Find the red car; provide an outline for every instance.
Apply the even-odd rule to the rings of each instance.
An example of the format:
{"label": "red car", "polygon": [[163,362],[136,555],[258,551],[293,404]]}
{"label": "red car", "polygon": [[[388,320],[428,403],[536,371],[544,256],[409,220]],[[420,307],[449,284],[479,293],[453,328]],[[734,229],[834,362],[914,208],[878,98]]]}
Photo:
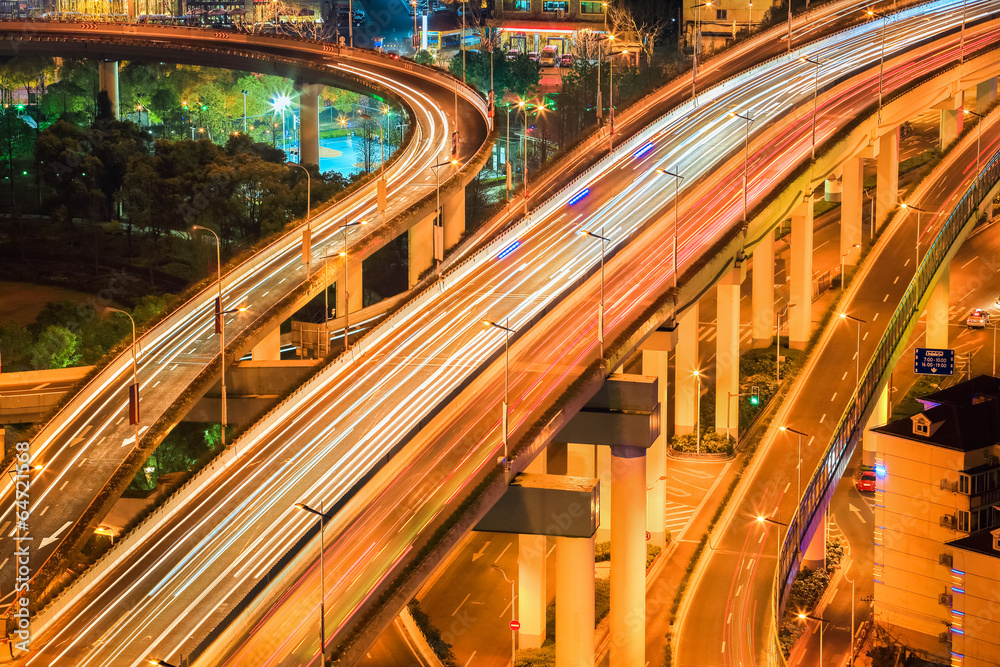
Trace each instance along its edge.
{"label": "red car", "polygon": [[857,480],[857,487],[858,491],[867,491],[874,492],[876,489],[876,474],[872,471],[862,471]]}

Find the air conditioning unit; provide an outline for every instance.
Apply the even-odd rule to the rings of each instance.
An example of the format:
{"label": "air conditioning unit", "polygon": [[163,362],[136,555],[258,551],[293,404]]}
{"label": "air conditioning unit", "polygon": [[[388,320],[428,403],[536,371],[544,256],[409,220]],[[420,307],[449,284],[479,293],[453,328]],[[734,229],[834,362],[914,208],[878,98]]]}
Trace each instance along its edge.
{"label": "air conditioning unit", "polygon": [[940,489],[944,491],[951,491],[953,492],[957,490],[957,482],[953,482],[946,479],[941,479],[940,484]]}
{"label": "air conditioning unit", "polygon": [[940,526],[948,528],[954,528],[956,525],[956,521],[954,515],[943,515],[940,519]]}
{"label": "air conditioning unit", "polygon": [[565,17],[565,10],[561,8],[556,10],[555,15],[556,15],[556,19],[564,19]]}
{"label": "air conditioning unit", "polygon": [[952,595],[948,593],[943,593],[939,595],[938,601],[939,599],[939,604],[951,607],[953,599]]}
{"label": "air conditioning unit", "polygon": [[946,631],[939,634],[939,642],[943,644],[951,644],[951,632]]}
{"label": "air conditioning unit", "polygon": [[949,568],[953,566],[953,560],[952,555],[948,554],[940,554],[939,559],[939,564],[943,565]]}

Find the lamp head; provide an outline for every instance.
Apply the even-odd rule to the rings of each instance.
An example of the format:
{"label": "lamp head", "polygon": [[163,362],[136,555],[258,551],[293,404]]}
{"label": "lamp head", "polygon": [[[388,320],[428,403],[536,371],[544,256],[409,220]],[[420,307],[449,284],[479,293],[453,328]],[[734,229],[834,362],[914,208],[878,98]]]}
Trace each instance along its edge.
{"label": "lamp head", "polygon": [[766,517],[762,516],[763,515],[758,515],[756,518],[757,522],[762,523],[763,523],[766,521]]}
{"label": "lamp head", "polygon": [[847,314],[845,313],[838,313],[838,316],[842,319],[847,319]]}

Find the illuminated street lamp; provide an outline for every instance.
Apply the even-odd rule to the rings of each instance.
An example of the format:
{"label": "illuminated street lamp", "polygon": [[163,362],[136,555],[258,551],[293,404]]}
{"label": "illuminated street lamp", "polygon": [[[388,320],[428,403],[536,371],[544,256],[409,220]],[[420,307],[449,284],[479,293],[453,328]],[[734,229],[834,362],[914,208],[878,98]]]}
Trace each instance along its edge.
{"label": "illuminated street lamp", "polygon": [[504,450],[503,464],[505,469],[509,469],[510,466],[508,444],[508,417],[509,395],[509,335],[516,332],[509,327],[509,318],[506,318],[503,325],[490,320],[483,320],[483,325],[488,328],[495,328],[504,332],[505,350],[504,398],[503,402],[502,431],[502,435]]}
{"label": "illuminated street lamp", "polygon": [[977,117],[979,121],[977,124],[977,138],[976,163],[977,183],[978,181],[981,168],[981,159],[980,155],[981,139],[981,130],[984,119],[985,121],[985,116],[971,110],[963,109],[963,113]]}
{"label": "illuminated street lamp", "polygon": [[292,162],[286,162],[286,165],[300,168],[306,173],[307,179],[307,205],[306,228],[303,232],[302,243],[302,261],[307,267],[307,280],[309,279],[311,266],[311,175],[308,169],[301,164]]}
{"label": "illuminated street lamp", "polygon": [[841,254],[841,274],[840,278],[841,284],[841,291],[843,292],[846,288],[845,272],[846,264],[846,259],[851,253],[855,249],[860,248],[860,244],[853,244],[848,250],[848,252]]}
{"label": "illuminated street lamp", "polygon": [[247,97],[250,92],[245,89],[241,91],[243,98],[244,104],[243,123],[244,131],[244,135],[248,134],[247,133]]}
{"label": "illuminated street lamp", "polygon": [[694,370],[693,375],[697,380],[697,396],[696,419],[696,453],[700,454],[701,429],[700,418],[700,407],[702,388],[701,382],[702,374],[699,370]]}
{"label": "illuminated street lamp", "polygon": [[163,660],[158,659],[154,658],[150,658],[146,660],[148,664],[160,667],[176,667],[173,665]]}
{"label": "illuminated street lamp", "polygon": [[285,140],[285,134],[286,130],[285,125],[285,109],[289,107],[291,103],[290,98],[286,95],[282,94],[275,97],[272,101],[272,106],[275,111],[280,111],[282,118],[282,150],[284,151],[286,147]]}
{"label": "illuminated street lamp", "polygon": [[325,599],[325,581],[324,542],[324,532],[326,519],[322,501],[319,510],[313,509],[304,503],[300,502],[294,505],[297,509],[311,513],[319,517],[320,557],[321,572],[320,619],[320,634],[321,642],[320,647],[321,665],[326,665],[325,648],[325,615],[324,611]]}
{"label": "illuminated street lamp", "polygon": [[[436,265],[436,272],[440,277],[440,265],[443,260],[444,251],[443,228],[443,217],[441,214],[440,187],[439,168],[448,165],[454,166],[458,164],[458,159],[449,160],[437,163],[431,166],[435,173],[436,197],[436,204],[433,246]],[[508,162],[508,175],[509,173],[509,160]]]}
{"label": "illuminated street lamp", "polygon": [[511,620],[510,624],[511,634],[511,652],[512,659],[511,663],[512,667],[516,664],[515,652],[516,646],[515,615],[515,583],[512,578],[508,578],[503,569],[494,563],[491,567],[499,571],[506,582],[510,583],[511,587]]}
{"label": "illuminated street lamp", "polygon": [[216,241],[217,259],[217,296],[215,302],[215,332],[219,335],[220,345],[221,398],[221,439],[222,449],[226,448],[227,405],[225,376],[225,354],[224,315],[247,310],[248,306],[243,304],[235,309],[223,310],[222,305],[221,242],[217,233],[210,229],[199,225],[195,225],[190,228],[194,231],[206,231],[212,234]]}
{"label": "illuminated street lamp", "polygon": [[920,239],[922,234],[920,227],[920,217],[922,213],[927,213],[933,215],[929,212],[911,204],[903,203],[899,205],[905,210],[914,210],[917,214],[916,239],[915,270],[915,275],[919,266],[920,260]]}
{"label": "illuminated street lamp", "polygon": [[694,39],[692,76],[692,98],[697,105],[696,91],[698,58],[701,47],[701,30],[700,25],[701,7],[712,7],[711,0],[704,3],[693,5],[692,8],[697,9]]}
{"label": "illuminated street lamp", "polygon": [[856,364],[856,386],[859,386],[860,376],[860,330],[861,324],[865,324],[866,321],[843,312],[837,314],[843,320],[851,320],[857,323],[857,341]]}
{"label": "illuminated street lamp", "polygon": [[623,49],[620,51],[611,51],[609,54],[610,80],[609,85],[609,150],[613,150],[614,120],[613,83],[613,77],[614,69],[613,64],[615,55],[627,55],[631,52],[627,49]]}
{"label": "illuminated street lamp", "polygon": [[[822,665],[823,661],[823,634],[824,624],[829,622],[824,618],[799,612],[797,615],[797,619],[801,622],[808,620],[818,621],[820,630],[819,641],[819,664]],[[853,597],[852,599],[852,609],[853,607]],[[852,637],[852,644],[853,642],[853,635]]]}
{"label": "illuminated street lamp", "polygon": [[789,528],[787,524],[770,517],[766,517],[762,515],[758,515],[755,520],[762,526],[766,523],[770,523],[777,526],[777,547],[776,552],[777,556],[776,567],[780,567],[781,559],[780,555],[781,551],[781,527]]}
{"label": "illuminated street lamp", "polygon": [[796,502],[801,498],[801,469],[802,465],[801,452],[801,440],[803,436],[808,436],[808,434],[792,428],[784,426],[779,426],[779,431],[796,434],[798,436],[797,465],[798,476]]}
{"label": "illuminated street lamp", "polygon": [[[881,18],[883,22],[880,41],[880,62],[878,92],[878,115],[877,117],[878,125],[881,125],[882,115],[883,89],[884,60],[885,42],[885,38],[888,15],[875,13],[873,9],[868,9],[865,13],[871,18]],[[963,39],[964,37],[964,20],[963,22]]]}
{"label": "illuminated street lamp", "polygon": [[139,394],[139,386],[137,378],[137,358],[136,327],[135,322],[131,314],[123,310],[108,306],[109,310],[123,314],[130,319],[132,330],[132,370],[133,382],[129,389],[129,423],[135,426],[135,443],[138,448],[139,441],[139,425],[140,417]]}
{"label": "illuminated street lamp", "polygon": [[348,229],[355,226],[362,226],[366,224],[366,220],[352,222],[343,224],[337,227],[335,231],[343,231],[344,243],[344,249],[339,255],[344,258],[344,300],[345,306],[344,315],[345,319],[344,334],[344,340],[345,352],[350,349],[349,342],[349,327],[350,297],[349,288],[348,245]]}
{"label": "illuminated street lamp", "polygon": [[611,240],[604,236],[604,229],[602,225],[600,234],[584,230],[577,231],[579,235],[586,236],[597,239],[601,242],[600,287],[600,300],[598,314],[598,337],[600,345],[601,356],[602,360],[604,356],[604,331],[605,295],[605,257],[607,245]]}

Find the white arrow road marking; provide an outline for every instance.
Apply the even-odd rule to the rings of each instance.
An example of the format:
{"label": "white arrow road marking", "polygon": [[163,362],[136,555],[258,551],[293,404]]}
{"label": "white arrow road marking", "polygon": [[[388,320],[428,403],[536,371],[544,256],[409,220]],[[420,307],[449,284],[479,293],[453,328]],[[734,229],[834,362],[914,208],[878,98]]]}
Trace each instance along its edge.
{"label": "white arrow road marking", "polygon": [[472,554],[472,558],[473,562],[474,562],[484,555],[485,552],[491,542],[490,541],[486,541],[479,551]]}
{"label": "white arrow road marking", "polygon": [[58,536],[70,526],[72,525],[72,521],[67,521],[65,524],[49,537],[43,538],[40,542],[39,549],[44,548],[50,544],[56,541]]}
{"label": "white arrow road marking", "polygon": [[[135,435],[129,437],[124,439],[121,446],[123,447],[130,444],[134,444],[136,439]],[[139,433],[140,437],[150,427],[147,426],[140,428]]]}
{"label": "white arrow road marking", "polygon": [[849,509],[856,514],[858,519],[864,524],[868,523],[861,515],[860,509],[849,503]]}

